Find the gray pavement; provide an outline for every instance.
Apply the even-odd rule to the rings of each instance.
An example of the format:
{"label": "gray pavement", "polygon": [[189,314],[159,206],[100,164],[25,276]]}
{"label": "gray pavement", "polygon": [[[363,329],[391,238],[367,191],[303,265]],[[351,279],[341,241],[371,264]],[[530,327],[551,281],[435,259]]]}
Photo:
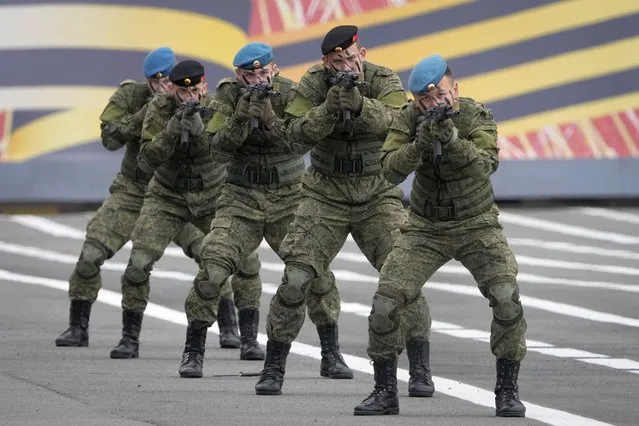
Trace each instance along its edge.
{"label": "gray pavement", "polygon": [[[406,381],[399,383],[401,415],[381,418],[354,418],[351,409],[373,389],[366,354],[366,316],[375,287],[376,270],[356,258],[360,252],[350,240],[334,263],[344,307],[340,320],[341,347],[355,371],[355,380],[333,381],[319,377],[318,338],[311,322],[307,321],[297,341],[308,346],[297,346],[289,358],[282,397],[259,397],[254,394],[255,377],[216,377],[245,371],[260,371],[263,362],[239,361],[239,351],[219,349],[217,336],[209,332],[203,380],[183,380],[176,375],[186,328],[173,316],[145,315],[140,360],[110,360],[107,355],[120,336],[120,311],[112,293],[103,292],[104,298],[92,308],[90,348],[56,348],[52,341],[67,326],[68,304],[64,287],[79,252],[84,228],[91,213],[28,217],[0,216],[0,360],[0,425],[118,425],[237,424],[241,425],[318,424],[337,425],[386,424],[491,425],[496,423],[577,425],[598,424],[637,425],[639,419],[639,263],[639,208],[611,209],[611,216],[574,207],[529,209],[504,207],[504,228],[520,261],[520,293],[530,301],[525,307],[531,344],[520,374],[521,397],[528,403],[528,419],[495,419],[490,399],[494,381],[494,361],[486,341],[491,315],[487,301],[481,298],[470,275],[461,271],[458,263],[450,262],[423,289],[429,301],[433,320],[431,364],[438,391],[431,399],[407,398]],[[157,264],[153,272],[151,302],[182,313],[184,299],[196,267],[174,247]],[[260,332],[264,333],[264,321],[271,296],[282,275],[282,264],[270,249],[260,249],[265,287],[262,302]],[[124,248],[103,269],[104,290],[118,293],[121,272],[130,252]],[[401,355],[400,368],[408,368],[405,356]],[[571,226],[586,230],[577,236]]]}

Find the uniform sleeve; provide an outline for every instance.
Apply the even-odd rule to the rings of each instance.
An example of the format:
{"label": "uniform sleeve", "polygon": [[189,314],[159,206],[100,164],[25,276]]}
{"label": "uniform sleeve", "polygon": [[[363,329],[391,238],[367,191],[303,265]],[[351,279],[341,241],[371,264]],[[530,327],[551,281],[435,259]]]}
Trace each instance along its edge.
{"label": "uniform sleeve", "polygon": [[414,141],[415,130],[412,121],[412,115],[411,106],[406,106],[399,112],[394,114],[392,123],[384,144],[382,148],[382,165],[385,177],[390,183],[398,184],[405,180],[407,176],[416,170],[421,163],[421,154],[415,146]]}
{"label": "uniform sleeve", "polygon": [[171,106],[166,97],[157,97],[148,105],[148,110],[144,119],[142,133],[142,145],[138,157],[138,164],[141,170],[146,173],[152,172],[169,159],[173,153],[178,142],[177,137],[169,134],[166,130],[166,127]]}
{"label": "uniform sleeve", "polygon": [[497,170],[499,163],[498,155],[499,151],[497,140],[498,135],[497,128],[492,112],[488,109],[479,107],[473,116],[471,124],[468,139],[458,138],[455,142],[444,145],[442,154],[448,158],[456,169],[462,171],[465,176],[480,179],[487,179]]}
{"label": "uniform sleeve", "polygon": [[[287,106],[285,110],[287,117],[287,131],[288,141],[295,152],[302,155],[310,151],[317,142],[325,138],[333,132],[335,127],[336,122],[333,114],[329,113],[324,103],[320,101],[314,103],[302,94],[300,90],[294,89],[294,93],[291,101]],[[314,91],[313,86],[308,80],[312,78],[316,78],[314,74],[305,74],[301,80],[297,87],[310,93]]]}
{"label": "uniform sleeve", "polygon": [[401,109],[408,101],[399,78],[395,73],[389,72],[384,72],[373,80],[371,91],[375,97],[371,98],[363,97],[362,109],[358,117],[355,121],[355,130],[360,131],[364,130],[371,131],[377,134],[386,135],[387,132],[393,118],[393,113]]}
{"label": "uniform sleeve", "polygon": [[214,100],[209,104],[213,111],[213,115],[207,126],[206,132],[212,139],[212,151],[216,159],[225,162],[229,161],[235,154],[236,150],[242,145],[249,135],[250,129],[250,120],[236,118],[235,112],[237,101],[237,95],[234,89],[234,85],[228,82],[221,82],[215,90]]}
{"label": "uniform sleeve", "polygon": [[122,147],[126,142],[134,140],[139,140],[143,122],[146,112],[146,105],[135,113],[130,113],[130,105],[134,88],[134,84],[126,84],[121,86],[114,92],[100,117],[101,123],[101,137],[103,146],[108,150],[113,151]]}
{"label": "uniform sleeve", "polygon": [[249,120],[240,120],[235,117],[235,105],[231,105],[230,102],[222,97],[217,97],[210,105],[213,111],[213,115],[207,126],[206,133],[212,138],[211,147],[214,158],[223,163],[230,161],[234,156],[237,150],[244,142],[249,134]]}

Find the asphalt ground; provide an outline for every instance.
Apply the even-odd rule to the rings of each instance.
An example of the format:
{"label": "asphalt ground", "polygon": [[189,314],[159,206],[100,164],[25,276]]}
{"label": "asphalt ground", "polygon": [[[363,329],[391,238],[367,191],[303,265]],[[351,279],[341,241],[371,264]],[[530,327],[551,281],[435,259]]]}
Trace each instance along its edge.
{"label": "asphalt ground", "polygon": [[[408,398],[406,355],[400,358],[400,415],[365,418],[352,416],[353,407],[369,394],[373,386],[372,369],[366,356],[367,318],[378,275],[350,240],[333,263],[341,293],[340,344],[349,365],[356,371],[354,380],[331,380],[319,377],[319,342],[313,324],[307,321],[289,357],[282,396],[255,396],[256,377],[239,377],[239,372],[260,372],[262,361],[239,361],[239,350],[219,348],[215,325],[208,336],[203,379],[181,380],[177,373],[185,336],[184,298],[197,268],[177,247],[169,248],[152,273],[151,302],[144,319],[139,360],[110,360],[108,354],[121,335],[120,276],[130,253],[126,247],[103,267],[103,290],[92,311],[89,348],[56,348],[53,341],[68,325],[67,281],[79,253],[85,226],[92,213],[39,216],[0,216],[0,425],[136,425],[221,424],[256,425],[306,424],[329,425],[433,424],[442,425],[546,424],[563,425],[639,425],[639,208],[600,208],[566,207],[522,208],[504,207],[501,218],[520,266],[519,282],[528,325],[529,352],[520,369],[520,393],[527,406],[526,419],[501,419],[494,417],[495,367],[487,342],[491,311],[468,273],[457,262],[449,262],[424,288],[434,322],[431,339],[431,363],[437,391],[433,398]],[[264,325],[268,304],[282,275],[283,264],[269,248],[261,248],[263,291],[259,342],[265,344]]]}

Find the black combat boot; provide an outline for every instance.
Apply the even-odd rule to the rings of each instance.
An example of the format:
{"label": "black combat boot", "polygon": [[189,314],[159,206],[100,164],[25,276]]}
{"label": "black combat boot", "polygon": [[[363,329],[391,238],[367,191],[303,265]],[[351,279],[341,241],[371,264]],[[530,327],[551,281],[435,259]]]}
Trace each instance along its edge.
{"label": "black combat boot", "polygon": [[429,364],[429,350],[430,348],[429,341],[423,340],[412,340],[406,343],[407,354],[409,362],[409,373],[410,377],[408,387],[409,397],[432,397],[435,390],[431,375]]}
{"label": "black combat boot", "polygon": [[88,301],[78,300],[72,300],[70,304],[69,324],[69,328],[60,335],[55,341],[55,345],[59,346],[85,347],[89,345],[89,340],[88,327],[92,303]]}
{"label": "black combat boot", "polygon": [[202,323],[197,321],[187,326],[185,346],[182,359],[179,370],[179,375],[184,378],[199,378],[203,376],[202,372],[206,339],[208,328]]}
{"label": "black combat boot", "polygon": [[520,362],[507,358],[499,358],[496,363],[497,377],[495,392],[496,416],[503,417],[525,417],[526,408],[519,399],[517,379],[520,367]]}
{"label": "black combat boot", "polygon": [[217,321],[220,333],[219,338],[220,348],[240,348],[241,344],[238,328],[238,322],[235,307],[232,299],[227,297],[222,297],[219,302],[218,315]]}
{"label": "black combat boot", "polygon": [[354,409],[354,415],[395,415],[399,414],[399,408],[396,373],[397,367],[397,358],[382,361],[373,363],[374,371],[375,387],[373,392]]}
{"label": "black combat boot", "polygon": [[286,361],[291,345],[268,340],[267,345],[266,357],[265,364],[255,388],[257,395],[280,395],[283,383],[285,371]]}
{"label": "black combat boot", "polygon": [[317,329],[321,345],[321,354],[320,375],[323,377],[328,377],[332,379],[353,379],[353,372],[346,364],[339,350],[338,335],[338,328],[337,324],[317,325]]}
{"label": "black combat boot", "polygon": [[265,353],[259,346],[257,339],[259,320],[259,313],[258,309],[252,308],[247,308],[239,311],[239,324],[241,336],[240,360],[265,360]]}
{"label": "black combat boot", "polygon": [[123,310],[122,315],[123,328],[122,337],[117,346],[113,348],[110,354],[110,358],[118,359],[133,358],[139,358],[139,337],[141,329],[143,314],[142,312]]}

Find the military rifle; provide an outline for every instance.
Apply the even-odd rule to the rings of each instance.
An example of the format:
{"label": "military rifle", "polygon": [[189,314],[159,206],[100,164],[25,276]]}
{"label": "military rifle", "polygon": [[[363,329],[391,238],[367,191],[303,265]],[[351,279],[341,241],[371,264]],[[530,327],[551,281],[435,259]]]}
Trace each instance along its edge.
{"label": "military rifle", "polygon": [[[339,71],[334,76],[329,79],[329,83],[333,86],[338,86],[346,89],[351,90],[356,87],[362,87],[368,84],[365,82],[359,81],[359,74],[352,71]],[[347,110],[343,110],[342,115],[345,128],[352,134],[352,128],[351,111]]]}
{"label": "military rifle", "polygon": [[[201,111],[203,107],[200,105],[199,101],[195,100],[190,100],[184,103],[183,103],[181,107],[183,111],[182,117],[190,117]],[[189,142],[189,133],[186,129],[182,129],[181,134],[180,148],[184,149],[188,146]]]}
{"label": "military rifle", "polygon": [[[280,92],[274,90],[272,85],[266,82],[252,84],[247,87],[247,91],[251,93],[251,98],[254,94],[259,100],[277,96],[280,96]],[[251,117],[251,130],[257,129],[259,126],[259,119],[255,117]]]}
{"label": "military rifle", "polygon": [[[441,103],[424,111],[422,122],[420,125],[426,125],[432,123],[438,123],[446,120],[446,119],[455,117],[461,115],[461,111],[453,109],[452,105]],[[438,162],[442,155],[442,148],[440,139],[433,142],[433,154],[434,162]]]}

